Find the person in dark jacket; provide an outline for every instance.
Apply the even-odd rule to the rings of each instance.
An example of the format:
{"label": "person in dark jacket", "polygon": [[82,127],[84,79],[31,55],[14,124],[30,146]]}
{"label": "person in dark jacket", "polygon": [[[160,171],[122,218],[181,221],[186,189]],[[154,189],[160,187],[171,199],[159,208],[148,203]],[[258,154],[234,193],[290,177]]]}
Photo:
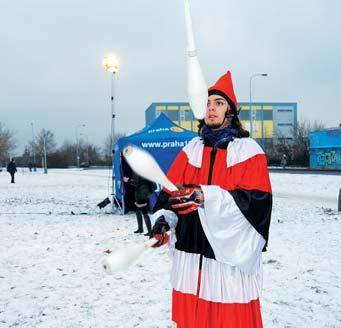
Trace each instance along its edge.
{"label": "person in dark jacket", "polygon": [[131,178],[125,177],[123,179],[124,181],[134,188],[135,201],[136,211],[136,215],[138,226],[137,230],[133,233],[143,233],[143,225],[142,216],[144,219],[144,221],[147,228],[147,232],[144,236],[149,236],[151,229],[151,222],[148,213],[148,200],[149,196],[153,193],[155,188],[153,183],[141,177],[134,173],[133,173]]}
{"label": "person in dark jacket", "polygon": [[9,163],[7,167],[7,172],[9,172],[11,176],[11,183],[15,183],[14,176],[17,171],[16,165],[15,163],[15,159],[13,158]]}

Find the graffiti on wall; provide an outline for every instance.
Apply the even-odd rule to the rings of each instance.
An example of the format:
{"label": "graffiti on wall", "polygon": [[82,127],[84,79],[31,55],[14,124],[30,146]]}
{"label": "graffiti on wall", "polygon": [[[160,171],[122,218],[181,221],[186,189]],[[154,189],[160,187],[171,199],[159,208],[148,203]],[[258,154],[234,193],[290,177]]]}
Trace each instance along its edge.
{"label": "graffiti on wall", "polygon": [[339,152],[335,150],[333,150],[329,151],[317,152],[317,162],[319,166],[326,166],[330,165],[335,166],[341,165],[341,152]]}

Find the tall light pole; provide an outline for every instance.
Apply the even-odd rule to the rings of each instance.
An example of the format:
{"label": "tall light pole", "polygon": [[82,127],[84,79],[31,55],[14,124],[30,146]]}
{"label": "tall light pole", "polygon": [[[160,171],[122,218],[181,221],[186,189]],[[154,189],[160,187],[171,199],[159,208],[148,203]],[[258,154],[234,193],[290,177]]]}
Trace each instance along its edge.
{"label": "tall light pole", "polygon": [[77,168],[80,168],[80,164],[79,147],[79,128],[87,126],[84,124],[80,124],[76,126],[76,156]]}
{"label": "tall light pole", "polygon": [[[249,103],[251,104],[249,105],[250,111],[250,116],[249,114],[250,122],[250,136],[253,137],[253,122],[256,118],[255,112],[252,109],[252,79],[258,76],[266,77],[269,75],[266,73],[258,73],[256,74],[251,75],[249,82],[250,101]],[[262,134],[263,132],[263,121],[262,123]]]}
{"label": "tall light pole", "polygon": [[35,141],[34,130],[34,126],[32,122],[31,121],[32,137],[32,145],[33,161],[32,165],[33,167],[33,171],[36,172],[36,165],[35,148]]}
{"label": "tall light pole", "polygon": [[[115,74],[119,72],[120,67],[118,57],[113,54],[109,54],[104,57],[102,61],[102,65],[105,71],[111,73],[111,99],[110,97],[111,105],[111,135],[110,148],[112,152],[111,156],[112,160],[112,212],[115,212],[116,205],[120,207],[120,210],[123,215],[123,212],[116,197],[115,185],[114,164],[113,158],[114,152],[114,148],[115,126],[115,118],[116,114],[115,111],[114,86]],[[124,202],[122,199],[122,205]]]}
{"label": "tall light pole", "polygon": [[83,133],[79,134],[85,136],[87,144],[86,146],[87,148],[87,152],[86,150],[87,156],[87,163],[90,167],[89,156],[89,139],[87,134],[85,133]]}
{"label": "tall light pole", "polygon": [[44,160],[44,174],[47,174],[47,161],[46,146],[46,131],[44,131],[43,144]]}

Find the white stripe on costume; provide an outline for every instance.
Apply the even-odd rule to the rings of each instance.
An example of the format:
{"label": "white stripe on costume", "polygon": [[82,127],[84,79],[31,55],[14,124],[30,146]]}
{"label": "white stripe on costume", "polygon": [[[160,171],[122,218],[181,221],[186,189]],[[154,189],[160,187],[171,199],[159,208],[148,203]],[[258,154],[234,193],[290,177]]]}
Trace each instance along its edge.
{"label": "white stripe on costume", "polygon": [[[246,274],[236,267],[210,259],[203,257],[200,287],[199,298],[207,301],[232,304],[233,303],[247,303],[260,297],[262,286],[262,268],[260,264],[257,271],[252,274]],[[198,286],[199,268],[200,254],[193,254],[177,250],[174,253],[172,270],[171,275],[171,285],[177,291],[186,294],[196,295]]]}
{"label": "white stripe on costume", "polygon": [[252,274],[246,274],[236,267],[210,259],[204,257],[203,260],[201,276],[201,286],[199,296],[199,298],[209,301],[224,303],[247,303],[260,297],[262,286],[262,267],[260,264],[258,270]]}
{"label": "white stripe on costume", "polygon": [[[227,151],[227,160],[226,158],[227,167],[231,167],[237,164],[245,161],[255,156],[261,154],[265,153],[255,140],[251,138],[236,138],[228,144]],[[199,137],[194,137],[183,149],[188,158],[188,162],[193,166],[199,168],[202,166],[202,161],[204,146],[202,139]]]}
{"label": "white stripe on costume", "polygon": [[173,263],[171,273],[171,284],[174,289],[183,293],[189,294],[196,295],[197,291],[198,282],[199,266],[200,255],[196,254],[188,253],[175,249],[173,253]]}
{"label": "white stripe on costume", "polygon": [[199,208],[198,211],[202,226],[206,236],[215,254],[217,261],[229,264],[237,267],[246,273],[252,273],[258,270],[262,250],[265,244],[265,240],[253,227],[244,216],[236,204],[233,198],[229,192],[222,189],[218,186],[208,185],[210,186],[202,185],[201,187],[203,191],[205,200],[204,207]]}
{"label": "white stripe on costume", "polygon": [[227,151],[227,167],[231,167],[237,164],[245,161],[259,154],[264,154],[264,152],[257,142],[251,138],[242,138],[240,139],[235,139],[228,144]]}
{"label": "white stripe on costume", "polygon": [[187,155],[189,164],[190,164],[195,167],[200,168],[202,164],[202,160],[203,154],[204,145],[202,139],[199,137],[194,137],[196,138],[191,139],[189,143],[182,149],[185,153]]}

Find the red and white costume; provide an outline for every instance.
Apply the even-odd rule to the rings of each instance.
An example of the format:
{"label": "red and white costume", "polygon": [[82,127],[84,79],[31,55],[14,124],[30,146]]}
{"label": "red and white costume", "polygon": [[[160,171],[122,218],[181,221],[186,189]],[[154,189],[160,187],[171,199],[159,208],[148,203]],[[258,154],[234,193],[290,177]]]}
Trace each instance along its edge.
{"label": "red and white costume", "polygon": [[[204,206],[192,213],[179,216],[176,228],[176,238],[171,275],[171,282],[173,290],[172,311],[172,318],[179,328],[260,328],[262,323],[259,300],[262,287],[262,264],[261,255],[267,242],[272,203],[271,189],[265,154],[257,143],[251,138],[234,139],[224,148],[214,148],[204,145],[203,140],[197,136],[178,154],[167,175],[174,184],[200,184],[204,194]],[[162,202],[161,196],[159,208],[168,208]]]}

